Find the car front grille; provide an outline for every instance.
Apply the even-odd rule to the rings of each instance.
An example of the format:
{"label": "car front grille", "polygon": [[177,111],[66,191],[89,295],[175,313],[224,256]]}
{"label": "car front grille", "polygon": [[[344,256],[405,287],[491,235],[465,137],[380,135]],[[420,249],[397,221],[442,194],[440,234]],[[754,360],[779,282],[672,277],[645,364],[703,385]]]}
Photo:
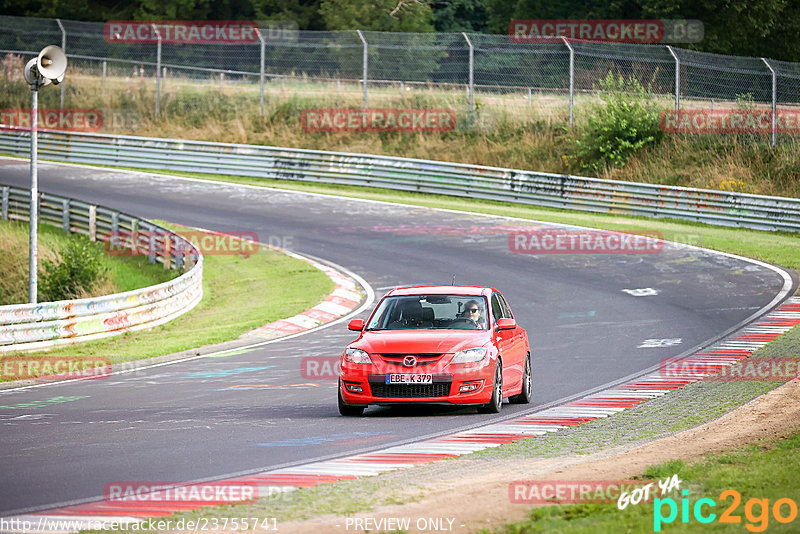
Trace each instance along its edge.
{"label": "car front grille", "polygon": [[372,383],[370,386],[374,397],[392,398],[435,397],[445,397],[449,395],[451,382],[441,382],[430,384],[392,384],[392,385]]}
{"label": "car front grille", "polygon": [[[412,355],[418,360],[416,366],[423,366],[435,363],[444,355],[440,353],[420,353]],[[378,355],[385,361],[394,365],[403,366],[403,361],[406,356],[410,354],[407,353],[383,353]]]}

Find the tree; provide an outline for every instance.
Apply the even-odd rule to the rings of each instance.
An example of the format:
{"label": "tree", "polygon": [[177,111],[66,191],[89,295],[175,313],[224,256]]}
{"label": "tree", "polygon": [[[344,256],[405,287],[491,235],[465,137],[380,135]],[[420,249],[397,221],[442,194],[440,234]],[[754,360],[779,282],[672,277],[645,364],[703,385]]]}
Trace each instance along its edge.
{"label": "tree", "polygon": [[444,0],[431,2],[431,6],[433,13],[435,31],[440,32],[470,32],[477,33],[487,31],[487,10],[483,0]]}
{"label": "tree", "polygon": [[507,0],[484,0],[484,4],[487,11],[487,28],[489,33],[503,34],[507,33],[509,24],[514,18],[515,2]]}
{"label": "tree", "polygon": [[330,30],[353,30],[358,29],[376,31],[407,32],[433,32],[433,18],[431,9],[429,5],[418,0],[322,0],[319,12],[325,23],[326,28]]}
{"label": "tree", "polygon": [[568,2],[561,0],[484,0],[488,15],[488,31],[495,33],[507,33],[509,22],[516,19],[694,19],[703,22],[705,29],[704,39],[698,43],[677,45],[683,47],[703,51],[732,55],[763,56],[790,61],[800,61],[800,50],[795,46],[794,37],[800,35],[800,3],[796,0],[683,0],[572,0]]}
{"label": "tree", "polygon": [[644,6],[642,12],[644,18],[675,18],[697,19],[703,22],[705,27],[705,35],[703,41],[687,47],[693,49],[724,54],[756,56],[775,56],[775,44],[783,51],[783,56],[776,59],[799,60],[800,55],[794,46],[792,36],[800,35],[800,22],[797,5],[787,0],[760,0],[756,2],[749,0],[652,0],[643,2]]}
{"label": "tree", "polygon": [[326,29],[324,22],[319,13],[321,0],[252,0],[256,20],[271,20],[295,23],[300,29],[309,30],[322,30]]}

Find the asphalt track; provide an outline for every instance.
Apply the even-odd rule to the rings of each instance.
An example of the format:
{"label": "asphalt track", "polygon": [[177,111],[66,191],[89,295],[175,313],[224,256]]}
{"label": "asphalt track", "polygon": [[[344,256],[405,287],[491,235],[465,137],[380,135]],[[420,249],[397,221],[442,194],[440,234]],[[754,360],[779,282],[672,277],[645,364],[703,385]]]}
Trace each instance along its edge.
{"label": "asphalt track", "polygon": [[[703,346],[768,305],[785,289],[786,277],[766,266],[693,248],[668,246],[658,254],[512,254],[508,245],[509,228],[534,228],[533,223],[436,210],[144,174],[42,163],[39,170],[40,190],[100,204],[142,216],[225,232],[256,232],[261,240],[333,262],[361,275],[381,296],[389,286],[450,283],[454,273],[458,284],[491,285],[501,290],[530,336],[534,351],[534,404],[526,406],[504,404],[502,415],[521,415],[558,400],[585,392],[657,365],[659,361]],[[496,421],[496,417],[476,414],[473,409],[432,408],[414,411],[372,407],[359,419],[338,416],[334,380],[311,381],[301,375],[300,362],[304,356],[337,356],[354,336],[342,323],[235,355],[203,358],[116,375],[104,380],[78,381],[0,393],[0,515],[25,512],[101,496],[106,483],[122,481],[189,481],[291,465],[368,450]],[[0,183],[28,187],[28,161],[0,159]],[[634,296],[625,290],[650,289],[648,296]],[[659,347],[646,340],[674,340]]]}

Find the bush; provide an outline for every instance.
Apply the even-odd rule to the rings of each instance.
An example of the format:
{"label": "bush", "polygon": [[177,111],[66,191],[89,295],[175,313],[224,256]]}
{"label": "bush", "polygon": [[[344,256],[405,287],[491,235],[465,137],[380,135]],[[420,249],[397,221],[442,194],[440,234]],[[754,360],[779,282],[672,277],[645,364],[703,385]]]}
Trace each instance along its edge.
{"label": "bush", "polygon": [[633,152],[644,146],[657,144],[661,140],[663,133],[660,128],[658,105],[650,99],[648,93],[635,78],[626,79],[611,73],[600,83],[600,96],[604,104],[590,106],[586,127],[582,129],[579,138],[573,141],[573,160],[581,170],[588,170],[597,173],[610,166],[622,167],[627,163]]}
{"label": "bush", "polygon": [[60,261],[43,260],[42,265],[44,270],[39,290],[40,301],[53,301],[71,299],[84,297],[102,282],[108,272],[108,268],[103,265],[101,259],[102,251],[84,236],[75,235],[63,249],[59,251]]}

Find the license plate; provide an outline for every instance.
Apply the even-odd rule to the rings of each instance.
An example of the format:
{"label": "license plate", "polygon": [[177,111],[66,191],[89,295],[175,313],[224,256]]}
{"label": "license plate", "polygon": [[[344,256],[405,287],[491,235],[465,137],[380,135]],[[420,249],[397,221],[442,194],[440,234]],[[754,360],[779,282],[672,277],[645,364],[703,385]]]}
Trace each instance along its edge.
{"label": "license plate", "polygon": [[412,374],[386,374],[386,384],[433,384],[433,378],[432,374],[421,374],[416,373]]}

